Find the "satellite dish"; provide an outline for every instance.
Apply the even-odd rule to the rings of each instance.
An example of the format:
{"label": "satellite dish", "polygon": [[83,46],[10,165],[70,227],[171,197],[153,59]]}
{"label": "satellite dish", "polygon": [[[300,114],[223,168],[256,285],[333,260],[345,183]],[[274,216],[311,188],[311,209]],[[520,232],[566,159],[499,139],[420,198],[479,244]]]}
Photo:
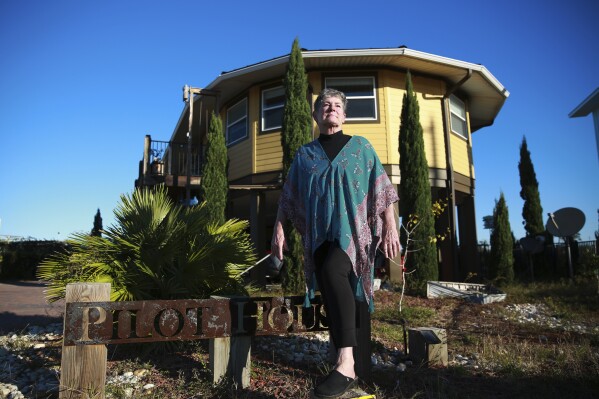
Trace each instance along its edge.
{"label": "satellite dish", "polygon": [[536,236],[528,236],[520,239],[520,243],[525,251],[532,254],[536,254],[542,252],[544,247],[545,237],[541,235]]}
{"label": "satellite dish", "polygon": [[553,213],[548,214],[549,217],[546,226],[546,230],[550,233],[555,236],[564,238],[573,236],[581,230],[585,223],[585,216],[583,212],[577,208],[567,207],[559,210]]}

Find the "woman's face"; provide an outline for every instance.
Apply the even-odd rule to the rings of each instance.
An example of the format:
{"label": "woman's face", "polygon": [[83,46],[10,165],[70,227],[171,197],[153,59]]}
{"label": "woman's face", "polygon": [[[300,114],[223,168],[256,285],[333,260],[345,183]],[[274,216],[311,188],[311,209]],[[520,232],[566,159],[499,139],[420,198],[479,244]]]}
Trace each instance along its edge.
{"label": "woman's face", "polygon": [[341,99],[337,97],[325,97],[322,101],[320,108],[314,111],[314,117],[319,127],[333,128],[340,127],[345,121],[346,115],[343,108],[343,103]]}

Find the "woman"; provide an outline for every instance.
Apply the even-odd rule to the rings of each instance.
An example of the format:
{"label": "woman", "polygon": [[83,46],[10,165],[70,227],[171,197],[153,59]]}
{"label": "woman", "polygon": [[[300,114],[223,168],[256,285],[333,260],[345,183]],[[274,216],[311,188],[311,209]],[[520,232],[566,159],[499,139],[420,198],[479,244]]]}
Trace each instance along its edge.
{"label": "woman", "polygon": [[357,384],[352,347],[357,346],[355,311],[355,301],[367,301],[373,309],[373,265],[377,247],[389,258],[393,258],[401,251],[394,214],[393,205],[399,198],[372,146],[364,137],[343,135],[342,127],[346,117],[347,100],[342,92],[332,89],[324,89],[315,100],[313,116],[319,127],[320,135],[317,139],[301,147],[296,154],[282,191],[271,244],[272,254],[282,261],[283,250],[287,248],[283,227],[286,220],[290,220],[302,236],[304,247],[304,270],[307,284],[306,301],[313,298],[316,281],[324,301],[332,340],[337,352],[336,367],[314,390],[315,395],[322,398],[338,397]]}

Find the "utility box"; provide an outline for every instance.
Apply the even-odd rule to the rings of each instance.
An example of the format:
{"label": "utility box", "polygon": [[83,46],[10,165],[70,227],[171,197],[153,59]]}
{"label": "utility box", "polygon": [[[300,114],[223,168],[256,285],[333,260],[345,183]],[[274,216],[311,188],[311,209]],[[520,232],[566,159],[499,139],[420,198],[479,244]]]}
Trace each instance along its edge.
{"label": "utility box", "polygon": [[448,365],[447,334],[445,329],[430,327],[421,327],[417,328],[408,328],[408,341],[409,357],[417,364],[424,364],[428,366],[442,366],[444,367]]}

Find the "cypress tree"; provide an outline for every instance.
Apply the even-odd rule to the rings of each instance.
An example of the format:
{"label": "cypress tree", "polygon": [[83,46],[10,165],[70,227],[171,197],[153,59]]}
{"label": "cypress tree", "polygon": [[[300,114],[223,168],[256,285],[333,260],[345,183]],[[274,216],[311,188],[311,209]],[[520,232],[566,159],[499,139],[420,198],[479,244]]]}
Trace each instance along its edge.
{"label": "cypress tree", "polygon": [[520,149],[520,161],[518,165],[521,189],[520,195],[524,202],[522,213],[523,218],[525,222],[525,229],[528,235],[534,235],[542,233],[545,231],[543,220],[543,210],[541,204],[537,178],[527,145],[526,138],[523,137]]}
{"label": "cypress tree", "polygon": [[208,212],[210,216],[210,220],[215,223],[220,224],[225,223],[225,213],[227,201],[228,184],[227,175],[227,150],[224,137],[221,118],[213,112],[211,116],[207,138],[207,144],[206,159],[202,171],[202,176],[200,188],[200,195],[203,201],[207,201]]}
{"label": "cypress tree", "polygon": [[433,240],[435,236],[434,219],[432,212],[432,205],[431,190],[428,175],[428,165],[424,148],[423,131],[419,117],[419,105],[413,89],[411,75],[408,70],[406,78],[406,92],[403,99],[399,137],[400,171],[401,175],[400,192],[400,213],[404,227],[409,229],[408,224],[409,220],[416,218],[419,224],[414,230],[410,237],[411,243],[407,244],[405,230],[401,231],[402,246],[407,249],[406,267],[410,270],[414,269],[414,280],[411,285],[418,292],[423,293],[429,280],[438,280],[438,267],[436,246]]}
{"label": "cypress tree", "polygon": [[90,235],[93,236],[101,237],[102,235],[101,230],[102,232],[103,226],[101,214],[99,208],[98,208],[94,218],[94,223]]}
{"label": "cypress tree", "polygon": [[[312,127],[311,106],[307,99],[308,83],[301,51],[297,37],[293,43],[284,83],[285,89],[285,102],[282,129],[281,142],[283,150],[283,177],[287,176],[295,154],[300,147],[312,139]],[[305,290],[305,282],[303,270],[303,245],[299,234],[288,221],[284,227],[289,252],[285,258],[285,265],[282,276],[282,288],[287,293],[299,294]]]}
{"label": "cypress tree", "polygon": [[[526,234],[528,236],[533,236],[542,234],[546,234],[545,240],[548,243],[553,241],[551,236],[547,233],[545,233],[545,229],[543,221],[543,210],[541,204],[538,183],[525,136],[523,136],[522,142],[520,148],[520,160],[518,165],[521,189],[520,196],[524,201],[522,212]],[[548,272],[546,265],[545,258],[543,253],[531,254],[533,268],[542,275],[546,275]]]}
{"label": "cypress tree", "polygon": [[508,208],[502,191],[498,202],[497,200],[493,213],[493,217],[494,227],[492,231],[490,239],[491,243],[489,275],[488,277],[499,285],[512,282],[514,278],[514,259],[513,254],[514,240],[509,221],[509,215]]}

